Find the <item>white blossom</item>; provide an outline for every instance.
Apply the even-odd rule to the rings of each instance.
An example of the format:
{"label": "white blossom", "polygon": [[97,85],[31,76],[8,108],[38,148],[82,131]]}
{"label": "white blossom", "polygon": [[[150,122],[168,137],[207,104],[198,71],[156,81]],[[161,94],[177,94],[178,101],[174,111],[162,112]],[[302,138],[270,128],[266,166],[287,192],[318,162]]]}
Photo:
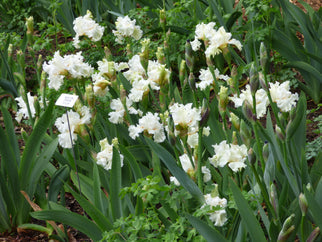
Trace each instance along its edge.
{"label": "white blossom", "polygon": [[201,109],[194,108],[192,107],[192,103],[185,104],[174,103],[169,109],[170,113],[172,116],[174,123],[175,127],[179,125],[183,127],[198,127],[198,123],[201,119]]}
{"label": "white blossom", "polygon": [[137,40],[141,39],[143,32],[140,27],[140,26],[135,25],[136,21],[137,20],[132,20],[127,16],[123,17],[118,17],[116,23],[115,21],[116,30],[112,30],[113,33],[116,37],[116,42],[122,44],[125,37],[131,37]]}
{"label": "white blossom", "polygon": [[56,51],[54,55],[53,59],[48,62],[43,64],[43,69],[48,75],[49,82],[48,84],[49,88],[57,90],[60,88],[64,81],[64,77],[69,76],[76,79],[86,77],[90,77],[93,72],[93,68],[88,64],[84,62],[84,59],[80,52],[76,53],[77,54],[65,55],[64,57],[60,56],[59,51]]}
{"label": "white blossom", "polygon": [[[103,166],[103,167],[105,170],[109,170],[112,168],[113,152],[113,144],[108,144],[110,143],[106,140],[108,139],[106,138],[102,140],[100,140],[101,151],[99,153],[98,152],[96,157],[97,161],[97,164]],[[120,154],[121,168],[123,165],[123,160],[124,158],[122,154]]]}
{"label": "white blossom", "polygon": [[289,112],[295,105],[296,107],[296,102],[299,98],[297,93],[293,94],[290,91],[289,81],[286,81],[282,83],[281,84],[277,82],[275,83],[269,83],[270,85],[269,91],[273,102],[275,102],[280,110],[283,112]]}
{"label": "white blossom", "polygon": [[240,146],[239,145],[231,144],[227,144],[226,140],[223,140],[218,146],[217,144],[213,145],[214,151],[215,151],[215,155],[213,157],[209,158],[210,163],[215,167],[224,167],[227,163],[229,167],[235,172],[239,171],[241,169],[246,167],[245,161],[247,157],[247,148],[244,144]]}
{"label": "white blossom", "polygon": [[[258,119],[262,117],[266,114],[267,108],[269,104],[269,100],[267,96],[266,91],[263,89],[258,89],[255,94],[256,104],[256,111],[257,117]],[[247,101],[253,108],[253,98],[251,92],[250,85],[247,84],[245,90],[242,90],[240,96],[234,95],[233,97],[229,97],[229,99],[233,101],[235,105],[236,109],[237,108],[243,105],[244,101]]]}
{"label": "white blossom", "polygon": [[145,132],[149,135],[153,135],[153,138],[155,142],[160,143],[164,141],[166,137],[165,138],[164,128],[162,124],[160,122],[160,118],[157,113],[151,114],[153,113],[149,112],[147,114],[140,119],[138,124],[136,126],[134,125],[130,125],[129,128],[129,134],[132,139],[134,139],[139,136],[140,133]]}
{"label": "white blossom", "polygon": [[[112,99],[110,106],[113,111],[109,113],[109,121],[115,124],[124,122],[123,121],[123,120],[125,113],[125,109],[123,104],[119,97],[118,99]],[[126,105],[127,109],[130,114],[138,114],[138,111],[134,108],[132,106],[133,102],[128,98],[126,98]]]}
{"label": "white blossom", "polygon": [[[79,110],[80,114],[71,110],[67,112],[68,116],[68,121],[67,119],[67,115],[65,114],[55,120],[55,125],[60,133],[58,136],[59,142],[60,145],[64,148],[72,148],[72,144],[74,144],[77,139],[77,134],[81,125],[89,124],[90,123],[91,115],[89,108],[85,106],[84,106]],[[72,136],[73,143],[71,143],[70,136],[69,132],[70,132]],[[68,124],[69,122],[69,126],[68,128]],[[69,127],[70,127],[70,131],[69,131]]]}
{"label": "white blossom", "polygon": [[[202,89],[200,90],[204,90],[209,86],[211,86],[214,82],[214,78],[209,68],[209,67],[206,69],[201,69],[200,72],[199,79],[202,80],[198,83],[196,83],[196,87]],[[219,79],[227,81],[229,78],[229,76],[220,74],[219,70],[216,68],[214,71],[214,72],[216,79]]]}
{"label": "white blossom", "polygon": [[209,169],[205,166],[200,167],[202,168],[203,177],[203,181],[206,182],[210,181],[211,179],[211,173]]}
{"label": "white blossom", "polygon": [[215,33],[209,40],[209,45],[205,52],[206,57],[210,57],[221,53],[223,49],[227,47],[229,45],[227,44],[235,45],[240,51],[242,47],[242,46],[240,42],[239,41],[235,39],[231,39],[231,33],[227,33],[224,28],[225,27],[220,27]]}
{"label": "white blossom", "polygon": [[205,200],[205,204],[200,208],[204,208],[207,205],[209,205],[211,209],[214,209],[214,211],[210,213],[208,213],[210,220],[215,223],[213,224],[216,226],[223,226],[226,221],[227,221],[227,217],[225,209],[227,205],[227,201],[225,198],[221,198],[218,196],[214,197],[213,198],[211,194],[207,194],[205,195],[204,196]]}
{"label": "white blossom", "polygon": [[92,19],[92,15],[90,11],[87,11],[87,15],[76,18],[73,22],[73,28],[76,33],[76,35],[73,40],[73,44],[76,48],[80,48],[79,43],[80,42],[79,38],[82,36],[86,36],[95,42],[100,40],[102,38],[104,31],[104,27],[103,27],[98,24]]}
{"label": "white blossom", "polygon": [[[29,117],[28,108],[27,110],[27,105],[21,96],[20,97],[16,97],[15,99],[19,108],[16,114],[16,115],[15,119],[20,123],[22,118],[24,118],[28,119]],[[27,95],[27,97],[31,114],[31,115],[34,119],[36,111],[34,105],[35,102],[37,97],[30,94],[30,92],[28,92]]]}
{"label": "white blossom", "polygon": [[101,97],[106,95],[109,89],[109,87],[108,87],[111,83],[104,77],[99,73],[95,73],[93,74],[92,75],[92,79],[94,83],[93,84],[93,88],[94,94]]}

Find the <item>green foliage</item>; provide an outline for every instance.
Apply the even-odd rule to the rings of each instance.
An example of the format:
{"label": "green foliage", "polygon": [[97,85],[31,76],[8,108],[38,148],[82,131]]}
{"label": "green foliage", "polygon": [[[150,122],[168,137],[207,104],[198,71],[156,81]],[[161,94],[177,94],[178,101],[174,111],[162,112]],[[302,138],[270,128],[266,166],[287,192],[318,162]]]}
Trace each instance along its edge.
{"label": "green foliage", "polygon": [[51,119],[51,113],[53,109],[53,104],[51,104],[46,111],[40,118],[31,134],[28,138],[25,148],[21,155],[17,139],[9,112],[3,107],[1,107],[2,115],[4,118],[6,129],[0,128],[0,138],[2,144],[8,143],[9,147],[1,146],[0,150],[1,160],[1,188],[0,192],[1,214],[0,232],[12,231],[16,226],[26,222],[29,216],[30,208],[23,196],[20,193],[20,191],[25,191],[29,197],[33,196],[35,192],[37,184],[41,175],[50,165],[49,161],[51,158],[58,144],[58,140],[53,140],[47,147],[43,148],[42,152],[38,153],[46,131]]}

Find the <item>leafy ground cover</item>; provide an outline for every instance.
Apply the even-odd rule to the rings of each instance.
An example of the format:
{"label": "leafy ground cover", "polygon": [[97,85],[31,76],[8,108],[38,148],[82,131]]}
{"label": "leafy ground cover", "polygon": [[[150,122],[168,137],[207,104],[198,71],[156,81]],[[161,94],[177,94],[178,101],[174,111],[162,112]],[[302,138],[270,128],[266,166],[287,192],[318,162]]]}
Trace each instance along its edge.
{"label": "leafy ground cover", "polygon": [[[210,50],[215,45],[195,31],[196,19],[201,18],[203,5],[198,1],[182,1],[174,8],[166,8],[172,1],[165,1],[163,7],[168,10],[156,14],[141,3],[128,12],[149,38],[139,43],[140,29],[128,36],[122,36],[120,31],[103,37],[101,42],[92,43],[95,35],[79,42],[84,57],[75,56],[75,33],[67,32],[70,22],[61,20],[62,14],[53,16],[53,25],[43,22],[38,25],[39,30],[21,40],[13,38],[24,52],[12,51],[8,45],[3,49],[1,66],[2,110],[0,139],[10,143],[12,150],[1,149],[2,194],[9,189],[13,190],[12,198],[1,197],[1,231],[6,239],[25,240],[46,240],[50,237],[59,240],[137,240],[160,239],[167,241],[184,240],[196,241],[229,240],[304,240],[318,236],[321,222],[316,216],[321,209],[317,204],[321,199],[321,169],[319,169],[321,140],[321,120],[320,93],[312,87],[319,85],[317,58],[310,47],[319,47],[319,40],[306,31],[300,20],[294,28],[294,14],[299,14],[296,9],[281,6],[288,19],[278,23],[280,29],[290,27],[296,30],[297,41],[286,31],[282,37],[304,49],[292,55],[279,49],[275,30],[266,27],[275,11],[260,3],[249,1],[235,2],[236,10],[242,3],[245,11],[230,12],[233,6],[210,4],[207,9],[208,22],[216,21],[216,31],[226,33],[222,25],[240,39],[228,37],[230,48],[223,46]],[[68,143],[64,110],[54,109],[52,101],[63,91],[77,94],[80,99],[74,111],[70,111],[75,147]],[[21,104],[28,99],[28,92],[35,96],[46,96],[51,102],[37,101],[34,106],[36,115],[31,115],[34,110],[27,106],[22,117],[29,119],[11,125],[10,119],[18,119],[19,109],[10,97],[22,95]],[[55,59],[76,58],[66,64],[69,68],[77,61],[82,77],[76,76],[74,69],[66,69],[64,75],[73,84],[61,83],[51,68]],[[293,105],[281,104],[274,93],[284,89]],[[125,70],[117,72],[104,64],[119,65],[122,61],[130,63]],[[95,68],[92,85],[87,86],[89,65]],[[311,10],[312,26],[317,29],[317,16]],[[184,12],[190,7],[192,11],[187,15],[197,18],[189,22]],[[179,28],[177,18],[187,21],[187,26]],[[145,85],[143,81],[151,81],[142,95],[139,91]],[[19,189],[26,191],[28,196],[20,196],[15,193]],[[116,27],[109,22],[104,26],[112,32]],[[212,84],[204,88],[209,77],[216,77]],[[258,109],[264,99],[271,105]],[[12,167],[8,161],[17,160],[17,167]],[[272,84],[277,80],[276,92],[272,91]],[[273,37],[274,45],[264,39]],[[248,87],[250,98],[256,99],[246,101]],[[244,94],[243,106],[237,108]],[[291,90],[281,86],[290,83]],[[42,105],[47,106],[46,112],[40,110]],[[307,47],[307,39],[315,44]],[[265,47],[278,49],[266,52]],[[149,61],[156,55],[158,62]],[[186,114],[187,109],[196,119]],[[229,15],[220,14],[224,9]],[[287,14],[285,9],[295,10]],[[263,95],[257,99],[257,91]],[[51,5],[51,10],[60,9]],[[158,22],[159,30],[153,27]],[[126,98],[130,98],[132,103],[127,103]],[[304,51],[307,56],[302,61]],[[45,176],[32,176],[39,173]],[[53,220],[56,224],[46,222]],[[316,8],[316,3],[310,2]]]}

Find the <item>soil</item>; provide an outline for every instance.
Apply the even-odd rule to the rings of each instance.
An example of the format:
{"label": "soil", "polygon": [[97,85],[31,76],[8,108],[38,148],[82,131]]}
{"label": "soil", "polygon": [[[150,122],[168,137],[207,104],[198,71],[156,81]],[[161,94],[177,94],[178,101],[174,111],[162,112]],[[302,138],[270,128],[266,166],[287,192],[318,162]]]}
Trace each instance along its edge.
{"label": "soil", "polygon": [[[15,232],[10,234],[0,234],[0,242],[5,241],[25,242],[30,241],[49,241],[47,234],[31,230],[19,230]],[[320,115],[322,115],[322,108],[318,109],[316,104],[312,101],[310,99],[307,103],[307,110],[317,109],[317,111],[308,114],[306,119],[312,121],[307,124],[307,141],[311,141],[317,138],[320,135],[315,132],[318,128],[317,122],[313,122],[313,120]],[[70,210],[79,214],[83,214],[83,210],[78,203],[71,194],[67,193],[65,195],[66,207]],[[81,233],[75,229],[71,228],[67,228],[67,233],[70,241],[92,241],[85,234]],[[316,11],[318,11],[322,5],[321,0],[304,0]],[[27,125],[22,125],[19,127],[15,127],[15,131],[18,136],[22,135],[21,134],[21,127],[30,134],[30,127]],[[28,76],[35,76],[35,69],[27,67],[27,74],[26,79],[28,84]],[[37,224],[45,226],[44,221],[39,221],[35,219],[31,219],[31,223]],[[44,58],[48,53],[49,51],[42,50],[44,51],[36,53],[36,59],[41,54]],[[297,5],[306,12],[306,9],[296,0],[291,0],[289,1]],[[24,143],[22,139],[20,139],[19,142],[20,147],[24,147]],[[12,115],[13,120],[15,117],[15,113],[13,110],[9,110]],[[3,117],[0,117],[0,124],[3,129]],[[58,224],[59,228],[63,225]],[[30,57],[29,62],[33,60]],[[29,82],[32,88],[32,83]],[[1,96],[0,98],[6,98]],[[28,62],[27,58],[26,62]]]}

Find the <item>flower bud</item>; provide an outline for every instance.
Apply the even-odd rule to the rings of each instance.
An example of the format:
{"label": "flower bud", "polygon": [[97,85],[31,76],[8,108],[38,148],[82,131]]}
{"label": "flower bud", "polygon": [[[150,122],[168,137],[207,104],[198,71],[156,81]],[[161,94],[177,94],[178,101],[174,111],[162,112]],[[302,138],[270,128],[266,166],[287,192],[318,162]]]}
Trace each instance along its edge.
{"label": "flower bud", "polygon": [[265,79],[265,78],[262,72],[259,72],[259,81],[260,85],[265,91],[269,91],[269,90],[266,84]]}
{"label": "flower bud", "polygon": [[257,71],[254,65],[254,63],[252,63],[250,70],[250,87],[252,95],[256,95],[255,94],[258,89],[259,85],[259,80]]}
{"label": "flower bud", "polygon": [[166,13],[165,9],[161,9],[159,12],[160,16],[160,25],[163,30],[164,31],[165,31],[166,23]]}
{"label": "flower bud", "polygon": [[253,150],[253,148],[250,148],[248,151],[248,159],[251,164],[255,164],[256,160],[256,156]]}
{"label": "flower bud", "polygon": [[302,192],[299,196],[299,204],[302,214],[302,216],[305,216],[307,212],[308,208],[308,203],[306,198],[304,194]]}
{"label": "flower bud", "polygon": [[90,85],[86,86],[85,91],[85,98],[90,108],[94,108],[95,106],[95,97],[92,84],[88,84]]}
{"label": "flower bud", "polygon": [[112,139],[112,142],[111,142],[114,147],[118,149],[119,144],[118,139],[117,137],[116,137]]}
{"label": "flower bud", "polygon": [[174,146],[176,142],[176,138],[174,132],[175,128],[174,127],[174,123],[172,118],[170,114],[169,116],[168,127],[168,139],[170,143],[170,144]]}
{"label": "flower bud", "polygon": [[42,71],[41,74],[40,88],[40,92],[43,97],[46,89],[46,72]]}
{"label": "flower bud", "polygon": [[278,215],[278,198],[275,184],[273,182],[270,186],[270,190],[269,197],[271,203],[274,209],[276,215]]}
{"label": "flower bud", "polygon": [[181,85],[183,84],[186,77],[186,62],[185,60],[181,60],[179,71],[179,77]]}
{"label": "flower bud", "polygon": [[256,116],[254,115],[252,106],[246,99],[243,104],[242,109],[243,113],[248,120],[252,122],[256,121]]}
{"label": "flower bud", "polygon": [[263,146],[263,150],[262,153],[265,163],[267,161],[269,154],[269,148],[268,143],[266,140]]}
{"label": "flower bud", "polygon": [[235,145],[238,145],[238,141],[236,133],[236,131],[233,131],[232,136],[232,142],[231,143]]}
{"label": "flower bud", "polygon": [[140,60],[141,64],[146,72],[147,73],[148,64],[149,58],[149,51],[150,39],[146,38],[142,40],[140,41],[142,42],[140,42],[142,46],[140,55]]}
{"label": "flower bud", "polygon": [[25,24],[27,28],[27,34],[33,34],[34,32],[34,21],[33,16],[30,16],[30,17],[26,19],[26,23]]}
{"label": "flower bud", "polygon": [[234,113],[230,113],[230,118],[233,125],[235,129],[239,132],[240,130],[240,120]]}
{"label": "flower bud", "polygon": [[133,55],[131,48],[131,45],[129,44],[126,45],[126,50],[127,56],[130,60],[131,59]]}
{"label": "flower bud", "polygon": [[226,108],[229,100],[228,97],[228,88],[224,86],[220,86],[220,90],[218,94],[219,96],[219,100],[218,104],[219,112],[221,113],[226,111]]}
{"label": "flower bud", "polygon": [[284,223],[282,229],[279,234],[278,237],[278,242],[286,241],[290,236],[292,232],[293,232],[295,228],[294,224],[295,214],[293,214],[287,218]]}
{"label": "flower bud", "polygon": [[41,53],[38,57],[37,64],[37,68],[40,72],[42,69],[43,59]]}
{"label": "flower bud", "polygon": [[207,122],[209,117],[209,113],[208,102],[206,98],[204,98],[202,103],[201,114],[201,119],[199,125],[201,127],[203,127]]}
{"label": "flower bud", "polygon": [[266,72],[266,69],[268,57],[266,48],[264,43],[262,42],[261,41],[260,48],[260,63],[263,71]]}
{"label": "flower bud", "polygon": [[193,52],[189,39],[187,42],[186,40],[185,49],[185,59],[187,66],[188,67],[190,72],[193,72],[194,64],[194,59]]}
{"label": "flower bud", "polygon": [[309,182],[306,186],[306,189],[310,192],[312,192],[313,191],[312,186]]}
{"label": "flower bud", "polygon": [[8,47],[8,56],[11,57],[13,52],[13,44],[10,43]]}
{"label": "flower bud", "polygon": [[22,128],[21,129],[21,135],[25,143],[26,143],[29,137],[26,131]]}
{"label": "flower bud", "polygon": [[240,124],[240,135],[243,142],[247,147],[250,147],[251,140],[252,136],[251,138],[251,133],[249,129],[243,119],[242,121],[241,119]]}
{"label": "flower bud", "polygon": [[311,242],[315,241],[315,239],[319,236],[320,232],[320,228],[318,227],[316,227],[309,236],[306,241],[307,242]]}
{"label": "flower bud", "polygon": [[165,59],[164,48],[160,47],[158,47],[157,50],[156,55],[157,59],[160,64],[165,64]]}
{"label": "flower bud", "polygon": [[277,136],[280,140],[284,140],[285,138],[285,136],[282,132],[281,128],[276,124],[275,127],[275,131]]}
{"label": "flower bud", "polygon": [[196,83],[195,85],[196,82],[193,72],[190,72],[189,76],[188,81],[190,87],[194,92],[196,89]]}

